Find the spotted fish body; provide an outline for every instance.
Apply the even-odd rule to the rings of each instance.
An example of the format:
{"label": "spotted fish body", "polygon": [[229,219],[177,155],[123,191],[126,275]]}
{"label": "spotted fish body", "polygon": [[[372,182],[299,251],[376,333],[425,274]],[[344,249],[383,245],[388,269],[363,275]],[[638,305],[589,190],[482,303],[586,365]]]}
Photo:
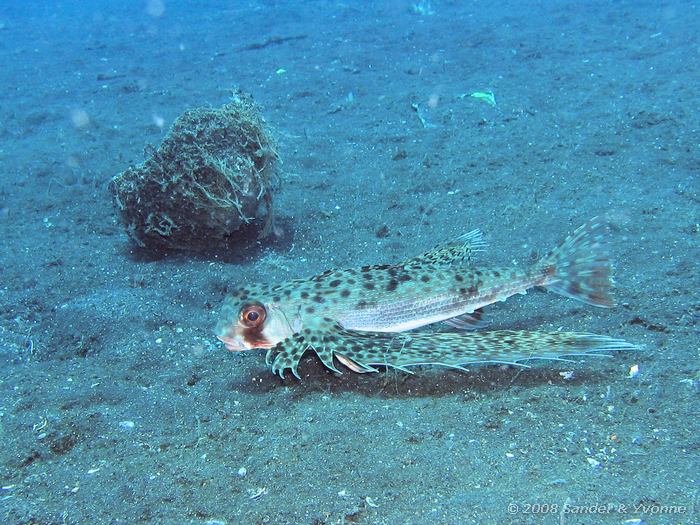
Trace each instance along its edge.
{"label": "spotted fish body", "polygon": [[[528,270],[513,268],[495,269],[479,268],[473,265],[473,255],[484,247],[480,233],[476,230],[461,238],[459,243],[442,246],[400,264],[366,266],[356,269],[330,270],[309,279],[299,279],[277,284],[257,284],[236,290],[225,300],[216,332],[229,350],[269,348],[268,358],[276,354],[272,370],[282,375],[287,368],[295,373],[300,357],[311,347],[327,367],[335,370],[334,357],[356,372],[373,370],[372,365],[384,364],[401,368],[418,364],[436,364],[456,366],[477,360],[495,361],[499,355],[514,362],[537,354],[533,338],[540,340],[540,355],[563,355],[572,350],[608,348],[619,340],[584,334],[554,335],[540,332],[434,333],[396,334],[426,325],[467,315],[484,306],[540,285],[595,306],[612,306],[609,296],[610,276],[608,260],[602,248],[603,223],[595,219],[577,230],[557,248]],[[396,341],[403,341],[400,353],[395,346]]]}

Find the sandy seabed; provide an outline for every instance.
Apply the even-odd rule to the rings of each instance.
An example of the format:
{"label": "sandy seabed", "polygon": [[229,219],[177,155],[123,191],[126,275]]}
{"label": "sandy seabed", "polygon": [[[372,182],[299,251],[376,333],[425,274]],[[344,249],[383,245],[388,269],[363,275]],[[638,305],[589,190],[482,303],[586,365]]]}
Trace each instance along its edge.
{"label": "sandy seabed", "polygon": [[[687,2],[403,2],[270,2],[202,3],[195,10],[184,2],[107,4],[78,2],[28,8],[21,2],[0,7],[0,54],[3,63],[0,144],[0,228],[2,237],[0,304],[0,522],[13,524],[506,524],[698,524],[699,427],[698,300],[700,149],[698,6]],[[612,335],[643,346],[643,351],[572,363],[542,363],[532,368],[476,367],[468,374],[428,368],[410,376],[399,372],[334,376],[310,355],[301,364],[302,381],[273,377],[260,353],[227,354],[212,334],[221,299],[238,284],[304,277],[331,268],[400,261],[478,226],[490,244],[482,264],[528,264],[589,218],[603,215],[611,222],[617,308],[592,309],[552,294],[532,293],[486,309],[491,328],[578,330]],[[171,122],[188,107],[223,104],[235,85],[254,95],[280,143],[284,174],[275,198],[278,236],[218,255],[148,254],[134,249],[116,218],[107,188],[110,177],[143,160],[145,147],[159,143]],[[468,94],[492,91],[496,107]]]}

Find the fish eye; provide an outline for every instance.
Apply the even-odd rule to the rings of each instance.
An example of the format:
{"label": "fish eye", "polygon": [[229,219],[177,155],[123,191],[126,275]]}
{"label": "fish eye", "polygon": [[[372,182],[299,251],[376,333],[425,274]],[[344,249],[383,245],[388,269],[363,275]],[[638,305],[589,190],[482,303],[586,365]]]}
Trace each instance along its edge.
{"label": "fish eye", "polygon": [[260,304],[251,304],[241,309],[240,316],[240,320],[243,325],[249,328],[255,328],[260,326],[265,321],[267,313],[265,307]]}

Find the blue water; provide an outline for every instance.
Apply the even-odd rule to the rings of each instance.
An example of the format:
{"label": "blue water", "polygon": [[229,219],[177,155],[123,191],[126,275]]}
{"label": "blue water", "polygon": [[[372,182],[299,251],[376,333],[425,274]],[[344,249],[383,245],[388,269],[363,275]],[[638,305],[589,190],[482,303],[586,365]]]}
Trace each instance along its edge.
{"label": "blue water", "polygon": [[[1,254],[0,329],[0,522],[10,524],[539,524],[699,524],[698,359],[699,106],[699,7],[692,2],[457,2],[453,1],[321,2],[151,2],[1,2],[0,13],[1,88],[0,199]],[[590,331],[627,340],[643,349],[599,359],[536,363],[532,368],[476,366],[467,373],[435,369],[335,376],[310,354],[300,363],[301,380],[275,378],[260,352],[227,353],[213,332],[223,297],[237,286],[309,277],[329,269],[399,262],[479,227],[489,244],[479,263],[497,266],[534,262],[580,224],[601,215],[612,225],[609,246],[614,260],[616,308],[595,309],[552,294],[530,293],[486,308],[489,329]],[[274,233],[205,252],[139,250],[120,223],[108,188],[111,178],[146,159],[185,109],[226,104],[236,87],[254,96],[278,145],[281,181],[273,187]]]}

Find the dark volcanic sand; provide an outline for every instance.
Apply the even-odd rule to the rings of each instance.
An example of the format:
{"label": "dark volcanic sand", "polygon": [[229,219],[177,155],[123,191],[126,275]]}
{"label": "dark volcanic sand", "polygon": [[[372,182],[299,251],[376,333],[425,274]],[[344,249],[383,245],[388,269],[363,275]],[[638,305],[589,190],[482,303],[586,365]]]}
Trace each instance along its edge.
{"label": "dark volcanic sand", "polygon": [[[433,15],[416,13],[410,1],[370,2],[200,2],[197,10],[175,1],[149,15],[143,1],[116,8],[103,1],[42,6],[20,2],[0,7],[0,54],[2,61],[0,216],[2,247],[0,302],[0,521],[4,524],[541,524],[698,524],[699,435],[698,264],[700,145],[698,5],[688,2],[436,2]],[[468,374],[432,369],[410,376],[397,372],[335,377],[311,356],[300,365],[304,381],[276,379],[259,353],[229,354],[211,334],[224,292],[241,283],[303,277],[329,268],[398,261],[479,226],[490,244],[481,260],[492,264],[529,263],[582,222],[606,214],[612,223],[618,308],[596,310],[552,294],[532,293],[486,309],[492,328],[581,330],[616,336],[644,346],[644,351],[572,363],[540,363],[532,368],[476,367]],[[144,158],[144,147],[158,143],[173,120],[188,107],[223,104],[234,85],[254,94],[279,140],[285,174],[275,202],[280,238],[214,257],[172,253],[157,258],[133,250],[115,216],[106,184],[113,175]],[[460,94],[492,89],[498,106]]]}

